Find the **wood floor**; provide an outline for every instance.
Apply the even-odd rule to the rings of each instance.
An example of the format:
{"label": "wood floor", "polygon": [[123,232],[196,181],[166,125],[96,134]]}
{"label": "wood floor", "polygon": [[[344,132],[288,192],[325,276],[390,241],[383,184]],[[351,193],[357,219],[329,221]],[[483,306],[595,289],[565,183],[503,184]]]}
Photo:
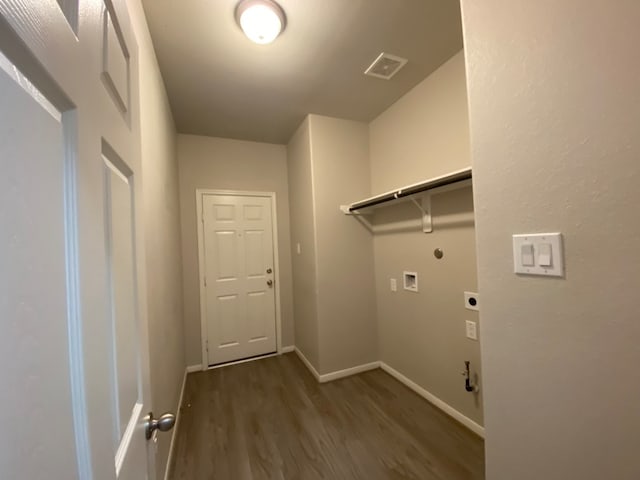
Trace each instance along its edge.
{"label": "wood floor", "polygon": [[176,437],[175,458],[170,478],[176,480],[261,480],[265,479],[302,480],[330,479],[341,480],[361,479],[365,480],[392,479],[441,480],[484,479],[484,449],[482,440],[379,369],[325,384],[318,384],[294,353],[188,375],[179,430]]}

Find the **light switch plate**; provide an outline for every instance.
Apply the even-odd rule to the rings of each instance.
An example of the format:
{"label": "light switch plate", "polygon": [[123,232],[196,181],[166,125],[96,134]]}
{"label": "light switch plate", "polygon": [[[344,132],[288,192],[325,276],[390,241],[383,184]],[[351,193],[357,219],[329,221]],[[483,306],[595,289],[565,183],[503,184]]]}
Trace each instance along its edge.
{"label": "light switch plate", "polygon": [[[523,234],[513,235],[513,250],[514,272],[517,274],[532,275],[551,276],[560,277],[564,276],[563,251],[562,233],[542,233],[540,234]],[[528,250],[522,246],[531,244],[533,248],[533,265],[526,265],[529,263],[529,256],[522,254]]]}
{"label": "light switch plate", "polygon": [[477,340],[477,326],[476,322],[471,321],[467,320],[466,323],[466,337],[473,340]]}
{"label": "light switch plate", "polygon": [[390,289],[392,292],[396,292],[397,290],[397,281],[395,278],[391,278],[390,281]]}

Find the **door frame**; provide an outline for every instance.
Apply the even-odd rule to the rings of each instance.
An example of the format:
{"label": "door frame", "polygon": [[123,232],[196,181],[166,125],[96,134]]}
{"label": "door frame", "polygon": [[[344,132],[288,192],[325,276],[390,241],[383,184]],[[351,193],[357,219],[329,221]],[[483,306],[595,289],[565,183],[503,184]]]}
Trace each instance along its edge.
{"label": "door frame", "polygon": [[[217,195],[270,198],[272,213],[272,228],[274,263],[275,273],[274,277],[275,285],[276,339],[276,348],[277,354],[282,354],[281,323],[280,267],[278,236],[278,224],[276,208],[276,192],[269,192],[196,188],[196,219],[198,234],[199,293],[200,305],[202,371],[219,367],[220,366],[209,366],[208,361],[207,343],[208,337],[208,323],[206,317],[206,296],[204,280],[205,276],[204,237],[203,199],[205,195]],[[247,361],[241,358],[238,362]]]}

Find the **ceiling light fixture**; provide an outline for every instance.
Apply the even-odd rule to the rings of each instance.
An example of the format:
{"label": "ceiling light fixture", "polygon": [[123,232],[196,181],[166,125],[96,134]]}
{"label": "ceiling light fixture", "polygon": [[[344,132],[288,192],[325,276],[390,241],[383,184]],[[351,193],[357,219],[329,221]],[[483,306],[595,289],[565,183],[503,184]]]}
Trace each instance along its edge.
{"label": "ceiling light fixture", "polygon": [[248,38],[252,41],[259,44],[268,44],[274,41],[285,27],[286,19],[284,11],[278,4],[271,0],[243,0],[238,5],[236,9],[236,20]]}

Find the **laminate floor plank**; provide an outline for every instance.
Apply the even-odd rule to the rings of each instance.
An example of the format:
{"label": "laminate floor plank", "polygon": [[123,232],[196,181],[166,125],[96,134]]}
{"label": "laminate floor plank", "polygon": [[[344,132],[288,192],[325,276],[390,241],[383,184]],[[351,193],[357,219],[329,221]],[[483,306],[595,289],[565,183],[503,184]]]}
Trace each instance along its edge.
{"label": "laminate floor plank", "polygon": [[320,385],[294,353],[207,371],[188,374],[170,479],[179,480],[484,480],[484,445],[481,439],[380,369]]}

